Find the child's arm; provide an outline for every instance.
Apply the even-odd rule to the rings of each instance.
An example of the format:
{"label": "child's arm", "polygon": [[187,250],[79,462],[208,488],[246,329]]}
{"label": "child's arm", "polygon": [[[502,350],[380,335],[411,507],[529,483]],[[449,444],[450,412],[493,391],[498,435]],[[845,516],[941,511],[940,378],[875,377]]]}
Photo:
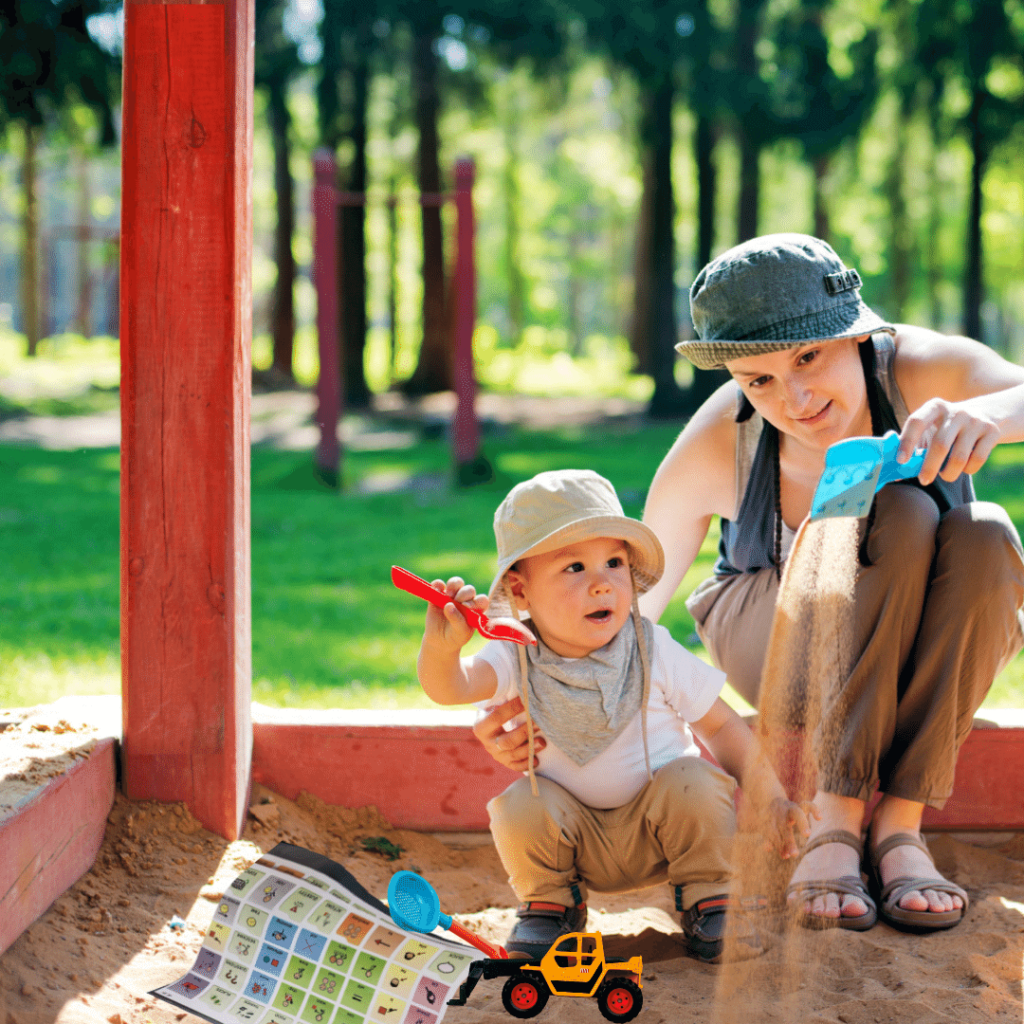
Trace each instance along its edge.
{"label": "child's arm", "polygon": [[[452,602],[441,609],[428,604],[425,628],[417,663],[417,674],[424,692],[437,703],[444,705],[471,703],[488,699],[497,691],[498,679],[493,667],[482,659],[460,658],[461,649],[473,634],[473,630]],[[482,611],[486,610],[488,599],[486,595],[476,595],[474,587],[453,576],[446,584],[440,580],[432,580],[432,586],[460,603],[465,603]]]}
{"label": "child's arm", "polygon": [[818,815],[813,804],[799,805],[789,800],[784,788],[768,762],[756,737],[736,712],[719,697],[704,717],[690,726],[722,768],[739,781],[745,796],[755,808],[767,813],[770,825],[777,833],[781,856],[785,859],[795,856],[810,833],[807,813]]}

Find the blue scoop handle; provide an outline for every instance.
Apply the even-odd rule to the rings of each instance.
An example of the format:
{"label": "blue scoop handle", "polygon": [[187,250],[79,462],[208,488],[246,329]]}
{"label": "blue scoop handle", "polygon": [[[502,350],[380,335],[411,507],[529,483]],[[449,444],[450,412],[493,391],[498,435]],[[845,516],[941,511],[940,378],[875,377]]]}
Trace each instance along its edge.
{"label": "blue scoop handle", "polygon": [[926,449],[919,449],[904,463],[897,462],[896,457],[899,446],[899,436],[895,431],[891,430],[883,436],[882,459],[880,472],[876,487],[876,491],[886,484],[901,479],[907,479],[919,475],[926,453]]}

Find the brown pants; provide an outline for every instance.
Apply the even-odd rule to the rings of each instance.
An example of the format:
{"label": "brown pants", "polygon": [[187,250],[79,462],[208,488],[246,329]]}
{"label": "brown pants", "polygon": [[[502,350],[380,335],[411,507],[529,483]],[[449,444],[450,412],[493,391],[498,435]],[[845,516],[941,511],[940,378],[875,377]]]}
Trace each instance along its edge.
{"label": "brown pants", "polygon": [[[922,489],[907,485],[889,485],[877,494],[875,522],[866,548],[871,565],[860,570],[856,585],[856,659],[841,700],[847,714],[833,765],[823,766],[822,789],[838,794],[868,800],[876,786],[889,794],[941,808],[951,793],[959,749],[971,728],[973,717],[996,676],[1024,646],[1024,555],[1015,527],[1001,506],[978,501],[939,515],[936,505]],[[738,691],[756,707],[778,586],[773,568],[755,573],[704,582],[687,601],[711,657]]]}
{"label": "brown pants", "polygon": [[662,767],[631,802],[617,809],[601,810],[584,805],[556,783],[538,776],[539,797],[533,796],[527,778],[519,779],[487,804],[495,845],[517,898],[523,902],[537,900],[571,906],[586,902],[588,886],[603,892],[623,892],[666,881],[682,887],[682,905],[685,910],[700,899],[729,891],[731,844],[735,832],[734,779],[719,768],[698,757],[682,757]]}

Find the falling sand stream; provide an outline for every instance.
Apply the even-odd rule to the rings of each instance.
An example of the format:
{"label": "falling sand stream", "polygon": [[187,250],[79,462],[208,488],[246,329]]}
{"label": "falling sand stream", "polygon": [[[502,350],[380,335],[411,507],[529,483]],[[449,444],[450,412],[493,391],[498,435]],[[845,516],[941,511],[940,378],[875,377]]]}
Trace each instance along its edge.
{"label": "falling sand stream", "polygon": [[[764,750],[794,798],[807,801],[814,795],[818,774],[832,762],[847,717],[841,705],[842,685],[852,666],[854,588],[857,576],[860,519],[831,518],[804,522],[797,535],[782,576],[760,689],[758,731]],[[785,910],[782,894],[794,863],[783,861],[774,848],[768,850],[749,800],[740,817],[740,831],[734,849],[737,888],[743,896],[765,895],[769,900],[767,939],[768,954],[757,959],[723,964],[718,982],[715,1022],[732,1024],[744,1018],[752,986],[763,996],[775,995],[780,1020],[798,1020],[799,1005],[784,1006],[790,998],[797,998],[808,971],[814,971],[814,938],[820,934],[803,929]],[[735,938],[727,934],[727,961]]]}

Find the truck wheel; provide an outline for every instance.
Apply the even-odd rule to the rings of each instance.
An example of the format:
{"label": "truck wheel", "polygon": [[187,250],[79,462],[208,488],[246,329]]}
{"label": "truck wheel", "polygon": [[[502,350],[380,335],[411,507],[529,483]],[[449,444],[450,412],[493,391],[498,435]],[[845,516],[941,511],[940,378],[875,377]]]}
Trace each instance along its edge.
{"label": "truck wheel", "polygon": [[536,980],[520,974],[509,977],[502,989],[502,1003],[509,1014],[515,1017],[524,1019],[538,1015],[547,1003],[550,993],[543,981]]}
{"label": "truck wheel", "polygon": [[642,1008],[643,1002],[642,989],[629,978],[617,977],[606,980],[599,989],[596,996],[601,1013],[607,1020],[620,1024],[630,1021],[638,1015]]}

